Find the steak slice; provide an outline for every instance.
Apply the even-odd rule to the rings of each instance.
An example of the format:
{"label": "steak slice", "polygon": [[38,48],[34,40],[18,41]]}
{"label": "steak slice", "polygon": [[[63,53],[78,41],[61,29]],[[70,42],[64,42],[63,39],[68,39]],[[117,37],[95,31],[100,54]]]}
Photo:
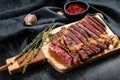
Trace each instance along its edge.
{"label": "steak slice", "polygon": [[94,54],[94,53],[88,46],[84,45],[82,48],[85,52],[86,50],[86,53],[90,56]]}
{"label": "steak slice", "polygon": [[92,20],[94,22],[105,31],[106,31],[106,28],[105,25],[101,22],[102,21],[97,18],[93,16],[92,18],[92,16],[88,16],[88,18]]}
{"label": "steak slice", "polygon": [[103,50],[107,48],[107,45],[104,44],[99,42],[97,45],[97,46]]}
{"label": "steak slice", "polygon": [[74,37],[74,33],[73,35],[69,30],[66,29],[68,28],[63,27],[61,30],[64,35],[69,37],[77,44],[80,42],[78,38],[75,36]]}
{"label": "steak slice", "polygon": [[81,21],[80,23],[88,29],[99,37],[101,33],[98,31],[93,27],[85,21]]}
{"label": "steak slice", "polygon": [[83,29],[79,27],[75,24],[75,25],[70,26],[75,30],[81,34],[87,39],[89,38],[89,36]]}
{"label": "steak slice", "polygon": [[80,62],[81,61],[78,54],[76,53],[70,52],[68,48],[66,46],[59,43],[58,44],[57,46],[61,48],[69,54],[69,56],[71,56],[74,64],[76,64]]}
{"label": "steak slice", "polygon": [[72,61],[72,57],[67,54],[69,53],[67,53],[62,49],[60,47],[56,46],[53,44],[51,44],[49,48],[53,51],[65,61],[65,63],[68,63],[66,64],[71,65],[73,60]]}
{"label": "steak slice", "polygon": [[89,18],[87,15],[85,18],[87,22],[100,32],[103,34],[104,33],[106,32],[93,21],[90,19]]}
{"label": "steak slice", "polygon": [[86,31],[89,35],[91,37],[95,39],[98,39],[99,37],[88,29],[81,24],[79,23],[76,25]]}
{"label": "steak slice", "polygon": [[101,27],[105,30],[106,30],[106,26],[104,24],[101,20],[94,16],[91,17],[97,21],[95,22],[97,22],[103,26],[99,26]]}
{"label": "steak slice", "polygon": [[87,39],[81,34],[77,32],[77,31],[70,27],[70,28],[67,29],[71,31],[72,34],[73,32],[74,36],[76,36],[83,44],[87,44]]}
{"label": "steak slice", "polygon": [[69,53],[73,59],[73,63],[75,64],[79,64],[77,63],[81,62],[81,60],[78,53],[69,52]]}
{"label": "steak slice", "polygon": [[90,43],[89,47],[95,52],[93,53],[97,53],[96,54],[100,52],[102,50],[100,48],[94,45],[91,45]]}
{"label": "steak slice", "polygon": [[[71,52],[75,52],[81,48],[81,47],[78,43],[78,46],[72,39],[67,36],[66,36],[64,40],[65,42],[65,43]],[[81,45],[82,45],[82,44],[81,43]]]}
{"label": "steak slice", "polygon": [[87,54],[84,50],[78,50],[78,54],[80,55],[81,60],[83,60],[83,61],[88,59],[89,58]]}

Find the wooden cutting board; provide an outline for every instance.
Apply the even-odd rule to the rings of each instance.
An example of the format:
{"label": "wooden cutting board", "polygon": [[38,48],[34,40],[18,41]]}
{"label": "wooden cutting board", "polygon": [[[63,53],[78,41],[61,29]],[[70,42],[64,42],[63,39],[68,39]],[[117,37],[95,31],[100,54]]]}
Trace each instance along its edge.
{"label": "wooden cutting board", "polygon": [[[57,71],[63,73],[69,71],[73,69],[84,65],[96,60],[104,57],[114,53],[115,52],[120,51],[120,44],[115,48],[111,50],[105,50],[102,52],[98,54],[93,57],[92,57],[88,60],[83,63],[83,62],[78,65],[73,65],[69,66],[65,64],[65,63],[62,59],[49,49],[49,47],[50,43],[46,44],[44,44],[44,45],[41,49],[38,55],[33,59],[29,62],[29,67],[33,66],[46,62],[50,63]],[[20,61],[22,57],[16,61],[15,62],[15,57],[13,57],[6,60],[7,65],[6,66],[2,66],[5,67],[7,66],[8,68],[9,73],[12,74],[16,72],[22,71],[23,67],[24,67],[25,63],[19,64]],[[71,25],[77,23],[75,22],[73,23],[59,27],[53,30],[52,32],[53,34],[57,32],[63,27],[67,27]],[[105,23],[104,24],[106,25],[107,31],[109,34],[110,35],[114,35],[114,34]],[[99,16],[101,15],[96,14],[98,15],[94,15],[98,18],[102,20],[100,21],[103,21],[104,22],[101,17]]]}

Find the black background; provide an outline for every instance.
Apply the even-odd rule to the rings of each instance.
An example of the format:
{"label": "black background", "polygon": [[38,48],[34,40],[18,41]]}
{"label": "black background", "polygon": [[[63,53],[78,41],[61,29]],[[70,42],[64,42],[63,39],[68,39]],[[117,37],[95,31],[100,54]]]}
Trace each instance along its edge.
{"label": "black background", "polygon": [[[0,66],[4,64],[5,64],[5,60],[10,57],[14,56],[20,52],[33,38],[37,34],[44,29],[46,24],[51,22],[53,18],[54,20],[55,18],[55,23],[59,26],[73,22],[80,19],[81,18],[75,19],[67,18],[67,17],[59,15],[55,12],[62,10],[65,3],[69,1],[70,0],[0,0]],[[0,80],[120,80],[120,56],[119,52],[115,54],[100,60],[94,62],[85,66],[71,71],[66,73],[62,74],[56,71],[47,63],[43,64],[45,65],[38,66],[32,69],[28,69],[26,73],[24,74],[20,73],[12,74],[14,75],[9,75],[8,71],[7,71],[0,73]],[[104,14],[105,20],[106,22],[113,31],[113,32],[119,36],[120,36],[120,0],[83,0],[88,2],[91,6],[89,10],[89,14],[90,13],[100,12]],[[33,13],[37,16],[38,20],[35,24],[29,27],[24,25],[24,18],[27,13]]]}

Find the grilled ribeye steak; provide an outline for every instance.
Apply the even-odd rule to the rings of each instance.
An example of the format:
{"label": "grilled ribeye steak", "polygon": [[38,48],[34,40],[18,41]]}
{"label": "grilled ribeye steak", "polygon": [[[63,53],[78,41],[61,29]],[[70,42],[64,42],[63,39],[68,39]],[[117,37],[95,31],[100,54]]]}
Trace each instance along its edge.
{"label": "grilled ribeye steak", "polygon": [[109,35],[108,34],[106,30],[106,26],[105,25],[101,20],[94,16],[86,15],[84,18],[79,21],[78,21],[74,24],[73,24],[68,27],[62,27],[60,31],[55,34],[52,40],[49,48],[51,48],[49,49],[55,52],[55,54],[56,54],[64,60],[66,64],[70,65],[73,64],[80,64],[78,63],[83,62],[89,59],[95,55],[98,54],[102,52],[106,49],[108,49],[108,48],[113,42],[112,37]]}

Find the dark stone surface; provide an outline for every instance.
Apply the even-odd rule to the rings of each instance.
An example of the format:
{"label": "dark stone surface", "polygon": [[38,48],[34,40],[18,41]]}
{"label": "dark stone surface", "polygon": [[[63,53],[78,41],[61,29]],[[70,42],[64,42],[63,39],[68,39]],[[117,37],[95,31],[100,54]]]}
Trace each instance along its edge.
{"label": "dark stone surface", "polygon": [[[45,28],[46,23],[50,23],[54,18],[57,25],[58,26],[59,26],[73,22],[80,19],[81,18],[76,19],[66,18],[68,17],[58,15],[56,12],[62,10],[65,3],[69,1],[70,0],[0,0],[0,66],[4,64],[6,59],[19,53],[33,38],[39,32]],[[28,69],[26,73],[25,74],[19,73],[11,75],[9,75],[8,71],[7,71],[0,73],[0,80],[120,80],[120,56],[119,52],[115,54],[100,60],[93,62],[92,63],[82,67],[63,74],[60,73],[56,71],[47,63],[43,64],[45,65],[38,66],[32,69]],[[119,36],[120,36],[120,0],[84,0],[90,3],[89,4],[93,7],[90,7],[89,13],[92,13],[99,12],[99,10],[103,13],[104,13],[105,20],[110,27],[113,31],[115,33]],[[25,26],[23,20],[26,14],[28,14],[29,13],[34,13],[38,18],[38,22],[30,27]]]}

